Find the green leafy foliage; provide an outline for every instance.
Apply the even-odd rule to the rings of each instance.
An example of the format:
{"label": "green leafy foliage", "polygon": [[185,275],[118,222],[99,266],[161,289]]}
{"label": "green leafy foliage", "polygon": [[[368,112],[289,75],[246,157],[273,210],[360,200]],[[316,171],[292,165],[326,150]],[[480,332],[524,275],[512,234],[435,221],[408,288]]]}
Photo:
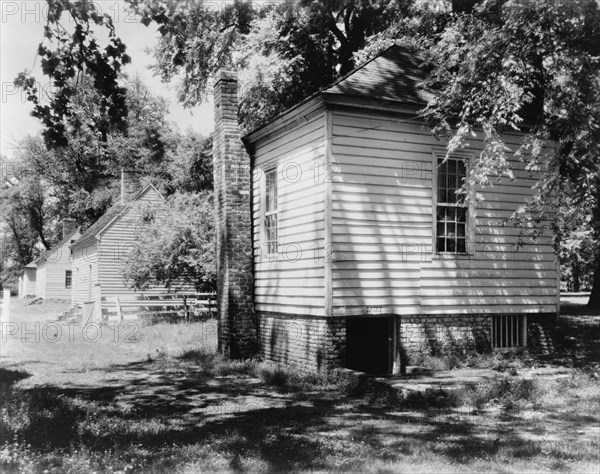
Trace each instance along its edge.
{"label": "green leafy foliage", "polygon": [[13,281],[24,265],[32,261],[42,248],[49,248],[61,238],[61,221],[66,217],[74,218],[84,230],[92,224],[120,197],[120,169],[132,170],[143,176],[143,182],[151,181],[166,195],[180,192],[196,192],[212,188],[211,140],[191,131],[183,132],[176,129],[164,117],[169,106],[163,98],[153,96],[138,77],[126,82],[127,133],[112,129],[104,138],[99,134],[91,118],[101,116],[99,93],[87,77],[83,77],[72,99],[72,114],[82,125],[65,133],[66,146],[48,148],[40,137],[31,137],[21,141],[14,160],[5,168],[13,173],[3,185],[2,196],[3,209],[0,236],[3,242],[4,272],[7,280]]}
{"label": "green leafy foliage", "polygon": [[[90,1],[48,0],[47,24],[44,28],[45,42],[39,44],[37,53],[40,58],[43,72],[52,82],[55,92],[51,97],[49,105],[44,103],[37,88],[35,79],[27,72],[20,73],[15,81],[16,85],[23,88],[34,107],[32,115],[44,123],[43,136],[48,147],[52,148],[65,146],[68,141],[66,134],[73,130],[78,130],[85,125],[94,130],[104,139],[111,130],[116,129],[122,131],[126,130],[126,90],[118,82],[121,66],[130,62],[130,58],[126,53],[126,47],[115,34],[114,26],[110,15],[100,13],[94,3]],[[73,111],[73,101],[84,76],[91,80],[98,95],[98,109],[101,114],[90,118],[86,124]],[[103,49],[94,36],[91,24],[107,29],[108,34],[108,43]],[[66,18],[70,18],[74,26],[72,30],[63,25]]]}
{"label": "green leafy foliage", "polygon": [[135,233],[138,237],[134,249],[129,255],[125,265],[123,274],[133,288],[142,290],[156,284],[161,284],[172,290],[181,289],[191,285],[198,291],[214,291],[216,279],[213,206],[211,193],[177,193],[170,197],[165,205],[168,210],[159,210],[153,219],[146,219],[147,213],[141,208],[139,224],[143,229]]}
{"label": "green leafy foliage", "polygon": [[65,145],[58,147],[50,147],[47,151],[42,145],[39,152],[29,152],[32,169],[47,181],[60,205],[61,217],[74,217],[84,229],[96,221],[110,206],[119,195],[120,172],[123,168],[154,176],[163,176],[167,167],[167,151],[175,147],[175,133],[165,119],[167,105],[164,99],[152,96],[138,77],[126,83],[126,105],[129,111],[126,121],[128,134],[114,129],[104,136],[98,133],[96,117],[103,117],[100,93],[88,77],[84,77],[80,82],[71,100],[71,117],[82,125],[78,128],[65,132]]}
{"label": "green leafy foliage", "polygon": [[[525,173],[535,172],[542,177],[536,182],[535,196],[512,217],[534,239],[551,223],[565,244],[565,258],[572,259],[575,247],[587,255],[598,246],[583,244],[585,240],[600,241],[600,172],[598,162],[600,150],[600,12],[596,0],[512,0],[456,1],[451,3],[419,1],[347,0],[288,0],[261,8],[242,0],[220,5],[191,1],[128,0],[144,24],[156,23],[162,36],[155,49],[155,71],[164,81],[181,78],[179,100],[188,107],[204,101],[210,91],[210,77],[222,66],[243,70],[240,114],[245,131],[260,125],[350,70],[358,60],[365,60],[395,42],[421,52],[431,72],[426,86],[437,94],[423,113],[435,135],[449,140],[449,151],[461,149],[474,134],[484,137],[485,149],[472,165],[463,191],[469,199],[478,197],[471,190],[514,177],[507,158],[514,153],[524,163]],[[121,65],[129,60],[109,18],[97,15],[91,3],[49,0],[47,38],[56,42],[40,46],[44,72],[52,78],[58,92],[49,107],[39,104],[31,77],[23,75],[16,81],[30,93],[35,115],[44,121],[46,142],[50,146],[75,145],[64,137],[81,136],[81,147],[96,146],[101,157],[124,148],[137,166],[142,162],[146,173],[158,178],[166,192],[182,189],[197,191],[185,174],[171,168],[163,158],[176,150],[174,161],[197,173],[202,189],[208,182],[204,158],[206,150],[189,153],[185,145],[168,146],[161,122],[151,118],[141,130],[128,132],[133,140],[127,148],[122,119],[133,106],[117,85]],[[74,107],[82,76],[91,77],[92,93],[97,93],[98,113],[83,119]],[[591,217],[578,223],[560,218],[549,223],[548,211],[563,204],[565,195],[570,206]],[[109,46],[100,51],[89,25],[102,27],[109,31]],[[600,257],[596,255],[596,283],[591,303],[600,305]],[[506,132],[526,132],[521,147],[507,145]],[[59,24],[63,13],[73,16],[76,30],[68,32]],[[105,175],[98,173],[97,182]]]}
{"label": "green leafy foliage", "polygon": [[176,145],[169,155],[165,172],[162,176],[160,182],[165,193],[169,195],[176,192],[185,193],[194,193],[213,190],[212,139],[187,129],[185,133],[175,132]]}
{"label": "green leafy foliage", "polygon": [[[472,167],[463,192],[490,184],[497,178],[512,179],[513,175],[508,165],[508,153],[514,153],[525,165],[526,171],[537,171],[541,176],[535,186],[535,196],[513,216],[516,222],[532,230],[531,236],[535,238],[561,203],[560,199],[566,194],[570,209],[593,217],[589,223],[597,241],[600,219],[600,48],[600,8],[597,2],[590,0],[539,2],[531,0],[486,0],[478,4],[471,13],[455,15],[436,40],[435,44],[424,52],[432,70],[427,86],[437,93],[435,100],[428,105],[425,114],[434,133],[449,140],[449,152],[465,146],[469,137],[477,134],[485,139],[485,148]],[[507,145],[504,133],[517,130],[526,133],[521,146],[515,148]],[[559,219],[552,222],[566,242],[570,239],[565,230],[582,228],[577,225],[557,229]],[[590,304],[600,305],[600,282],[596,281],[597,297],[590,300]],[[596,269],[600,260],[596,255]]]}
{"label": "green leafy foliage", "polygon": [[561,282],[563,287],[569,291],[589,291],[593,285],[593,274],[595,269],[596,257],[598,253],[600,244],[593,229],[593,218],[592,213],[578,211],[578,207],[585,209],[593,209],[594,203],[591,197],[583,206],[577,205],[576,198],[571,192],[564,192],[565,184],[558,198],[559,204],[556,209],[555,217],[556,229],[556,250],[561,267]]}
{"label": "green leafy foliage", "polygon": [[58,204],[52,193],[47,179],[35,169],[35,159],[42,158],[48,154],[41,139],[29,136],[23,142],[21,147],[10,162],[2,157],[3,180],[0,186],[1,225],[0,230],[2,264],[0,279],[6,283],[14,283],[20,269],[39,255],[44,249],[48,249],[55,242],[57,231],[54,221],[59,210]]}
{"label": "green leafy foliage", "polygon": [[238,0],[218,6],[210,3],[143,0],[130,1],[144,24],[157,23],[162,36],[154,51],[156,62],[154,70],[165,82],[181,76],[179,99],[187,107],[206,101],[210,88],[210,78],[220,68],[229,67],[244,71],[241,116],[244,129],[250,130],[297,103],[338,77],[350,71],[355,65],[354,54],[365,46],[366,38],[388,28],[397,17],[409,14],[413,0],[395,1],[354,0],[343,2],[336,0],[317,1],[287,0],[277,4],[261,4]]}

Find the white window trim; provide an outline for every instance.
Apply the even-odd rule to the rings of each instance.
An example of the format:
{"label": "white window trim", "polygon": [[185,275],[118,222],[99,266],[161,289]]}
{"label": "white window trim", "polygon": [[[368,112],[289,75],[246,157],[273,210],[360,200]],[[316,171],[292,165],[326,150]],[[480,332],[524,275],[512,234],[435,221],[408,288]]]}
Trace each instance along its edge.
{"label": "white window trim", "polygon": [[[437,163],[439,158],[445,158],[447,151],[445,150],[434,150],[432,154],[432,255],[443,255],[445,259],[454,257],[459,258],[474,254],[476,209],[474,200],[470,200],[467,208],[466,237],[466,253],[446,252],[437,252],[437,218],[438,174]],[[468,177],[470,171],[473,158],[472,154],[456,152],[449,155],[450,158],[459,158],[465,160],[466,177]]]}
{"label": "white window trim", "polygon": [[[275,163],[265,165],[264,171],[261,174],[261,209],[260,232],[262,248],[260,254],[264,254],[267,259],[273,259],[273,257],[277,256],[279,252],[279,218],[280,196],[279,169],[278,165]],[[269,215],[276,214],[277,216],[277,226],[276,230],[277,234],[277,252],[273,253],[269,253],[269,246],[266,244],[269,242],[266,229],[266,222],[267,212],[266,207],[267,199],[266,178],[267,174],[274,171],[275,171],[277,186],[277,210]]]}

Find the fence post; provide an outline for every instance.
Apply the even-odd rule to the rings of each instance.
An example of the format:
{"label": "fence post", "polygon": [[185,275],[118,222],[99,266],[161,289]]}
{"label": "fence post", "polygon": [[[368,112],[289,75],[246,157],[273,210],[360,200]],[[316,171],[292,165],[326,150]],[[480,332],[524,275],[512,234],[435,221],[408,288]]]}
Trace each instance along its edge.
{"label": "fence post", "polygon": [[120,303],[119,297],[117,295],[115,298],[115,302],[117,314],[117,317],[119,321],[123,321],[123,315]]}
{"label": "fence post", "polygon": [[11,322],[10,321],[10,289],[3,289],[3,297],[1,313],[1,321],[5,323]]}
{"label": "fence post", "polygon": [[206,295],[207,305],[207,309],[209,317],[210,319],[213,315],[212,314],[212,295],[211,293],[207,293]]}
{"label": "fence post", "polygon": [[187,295],[184,294],[183,297],[184,315],[186,322],[190,323],[190,317],[188,309],[187,300]]}
{"label": "fence post", "polygon": [[94,314],[94,319],[97,323],[102,321],[102,306],[101,285],[96,283],[95,288],[95,295],[94,301],[95,299]]}
{"label": "fence post", "polygon": [[94,311],[95,303],[93,302],[89,302],[85,301],[87,302],[83,302],[82,317],[82,324],[84,325],[89,324],[94,322]]}

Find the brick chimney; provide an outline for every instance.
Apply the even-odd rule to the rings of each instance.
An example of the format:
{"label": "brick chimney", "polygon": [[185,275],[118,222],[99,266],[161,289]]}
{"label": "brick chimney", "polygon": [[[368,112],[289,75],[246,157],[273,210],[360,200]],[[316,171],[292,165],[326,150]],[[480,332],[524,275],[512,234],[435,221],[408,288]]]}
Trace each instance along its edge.
{"label": "brick chimney", "polygon": [[238,92],[237,73],[221,70],[215,76],[214,95],[215,131],[213,142],[213,160],[217,253],[217,302],[219,322],[219,350],[233,358],[244,358],[254,355],[257,349],[257,330],[254,303],[251,213],[251,180],[250,159],[242,142],[238,120]]}
{"label": "brick chimney", "polygon": [[72,218],[66,218],[63,220],[62,227],[62,238],[64,239],[73,234],[77,229],[77,227],[76,220]]}
{"label": "brick chimney", "polygon": [[121,204],[125,204],[129,203],[134,195],[141,190],[140,175],[138,172],[131,170],[121,169]]}

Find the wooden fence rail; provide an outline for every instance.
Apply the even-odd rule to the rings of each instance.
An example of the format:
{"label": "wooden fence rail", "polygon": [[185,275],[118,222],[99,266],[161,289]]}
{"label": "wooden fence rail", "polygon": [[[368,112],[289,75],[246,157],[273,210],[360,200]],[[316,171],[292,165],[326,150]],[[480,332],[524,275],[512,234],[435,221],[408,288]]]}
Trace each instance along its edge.
{"label": "wooden fence rail", "polygon": [[[216,293],[176,293],[137,299],[118,297],[113,298],[114,305],[105,304],[108,314],[114,307],[116,319],[120,321],[126,319],[139,318],[141,313],[150,314],[164,312],[181,312],[186,321],[190,321],[193,315],[201,314],[212,315],[216,308]],[[108,319],[111,319],[109,314]]]}

